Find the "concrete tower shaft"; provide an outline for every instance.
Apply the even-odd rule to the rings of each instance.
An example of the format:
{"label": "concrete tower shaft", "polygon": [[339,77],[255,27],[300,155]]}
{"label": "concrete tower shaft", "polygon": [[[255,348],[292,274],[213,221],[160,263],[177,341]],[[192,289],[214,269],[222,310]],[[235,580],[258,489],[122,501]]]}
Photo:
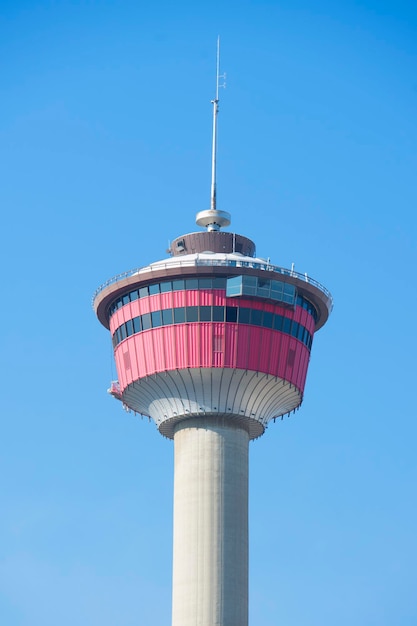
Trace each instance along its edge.
{"label": "concrete tower shaft", "polygon": [[249,435],[245,429],[226,419],[203,417],[188,420],[176,425],[174,437],[175,462],[174,483],[173,596],[172,626],[245,626],[248,622],[248,453]]}

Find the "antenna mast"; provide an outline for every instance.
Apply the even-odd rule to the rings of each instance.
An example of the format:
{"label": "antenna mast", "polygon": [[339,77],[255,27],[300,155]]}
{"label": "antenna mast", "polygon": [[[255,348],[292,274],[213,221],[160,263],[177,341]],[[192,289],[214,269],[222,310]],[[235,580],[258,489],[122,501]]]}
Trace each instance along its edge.
{"label": "antenna mast", "polygon": [[219,109],[218,105],[219,101],[219,91],[220,69],[220,39],[218,36],[217,43],[216,74],[216,92],[215,99],[210,102],[213,104],[213,126],[212,149],[212,170],[211,193],[211,210],[216,210],[216,169],[217,147],[217,118]]}
{"label": "antenna mast", "polygon": [[[220,37],[217,37],[217,44],[216,67],[216,90],[215,97],[211,102],[213,106],[213,123],[212,146],[212,167],[211,190],[211,197],[210,210],[199,212],[196,217],[196,223],[201,226],[205,226],[209,231],[218,230],[223,226],[228,226],[230,223],[230,214],[226,212],[217,210],[216,199],[216,178],[217,144],[217,118],[219,109],[218,105],[219,101],[219,87],[225,87],[226,73],[220,75]],[[224,83],[220,85],[220,79],[223,79]]]}

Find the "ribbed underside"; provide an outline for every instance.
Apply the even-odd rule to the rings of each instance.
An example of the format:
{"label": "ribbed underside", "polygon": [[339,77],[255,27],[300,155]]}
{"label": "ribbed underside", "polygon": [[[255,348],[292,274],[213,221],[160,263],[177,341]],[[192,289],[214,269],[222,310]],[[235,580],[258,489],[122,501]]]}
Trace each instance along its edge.
{"label": "ribbed underside", "polygon": [[173,438],[175,425],[184,419],[209,415],[232,420],[246,429],[251,439],[258,437],[263,433],[268,422],[275,417],[283,415],[298,407],[302,399],[302,394],[298,388],[281,378],[258,372],[227,368],[196,368],[170,371],[139,379],[130,384],[124,391],[122,397],[123,402],[134,411],[152,417],[162,434],[169,438]]}

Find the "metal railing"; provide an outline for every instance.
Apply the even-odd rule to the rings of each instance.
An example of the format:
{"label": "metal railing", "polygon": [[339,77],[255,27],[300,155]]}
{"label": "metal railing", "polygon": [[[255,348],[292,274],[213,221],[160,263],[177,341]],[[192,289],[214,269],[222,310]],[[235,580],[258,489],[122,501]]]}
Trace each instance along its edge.
{"label": "metal railing", "polygon": [[307,275],[307,273],[302,274],[292,269],[288,269],[273,265],[267,262],[261,263],[253,261],[234,259],[214,259],[200,258],[197,256],[192,259],[179,259],[174,261],[160,262],[139,268],[136,268],[114,276],[98,287],[93,295],[92,301],[93,307],[96,297],[107,287],[124,279],[138,274],[151,272],[154,270],[169,269],[179,267],[212,266],[235,267],[249,268],[275,272],[287,276],[296,278],[312,285],[319,289],[329,300],[329,309],[331,310],[333,306],[333,299],[330,291],[317,281]]}

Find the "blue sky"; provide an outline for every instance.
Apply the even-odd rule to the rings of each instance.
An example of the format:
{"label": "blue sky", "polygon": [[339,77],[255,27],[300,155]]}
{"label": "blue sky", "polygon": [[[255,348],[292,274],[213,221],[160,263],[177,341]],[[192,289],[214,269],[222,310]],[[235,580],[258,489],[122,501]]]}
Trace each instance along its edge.
{"label": "blue sky", "polygon": [[54,2],[17,1],[0,3],[0,111],[2,306],[3,339],[0,459],[0,621],[9,626],[125,626],[170,624],[173,449],[152,424],[129,415],[105,391],[115,375],[110,340],[91,312],[91,296],[97,286],[113,275],[164,257],[169,240],[194,229],[195,212],[209,207],[211,119],[217,33],[222,37],[222,69],[227,72],[227,89],[221,92],[219,126],[218,207],[232,213],[232,229],[255,240],[259,255],[312,276],[330,288],[336,301],[332,317],[315,339],[303,407],[294,417],[271,426],[264,437],[250,445],[250,620],[258,626],[346,626],[414,626],[417,620],[416,577],[417,548],[415,366],[416,261],[417,11],[410,2],[297,1],[267,2]]}

